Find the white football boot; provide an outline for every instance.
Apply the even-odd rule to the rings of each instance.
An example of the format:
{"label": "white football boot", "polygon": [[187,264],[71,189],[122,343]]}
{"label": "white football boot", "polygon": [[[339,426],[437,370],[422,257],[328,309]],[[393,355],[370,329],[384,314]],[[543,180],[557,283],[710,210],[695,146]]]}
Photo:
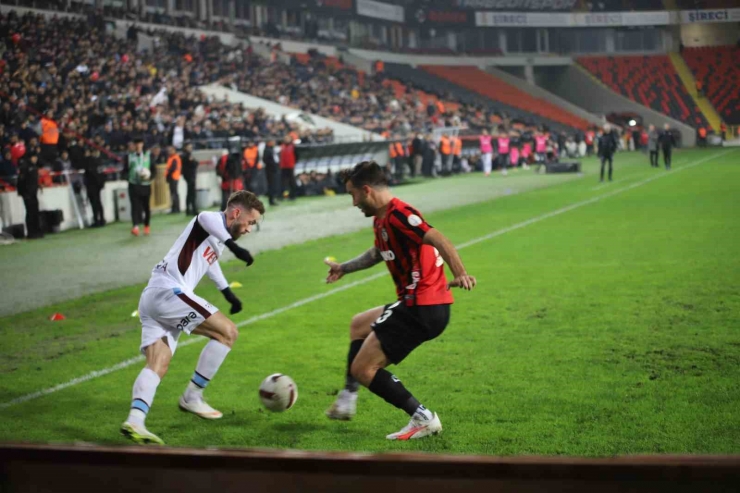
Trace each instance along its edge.
{"label": "white football boot", "polygon": [[352,419],[356,413],[356,409],[358,393],[349,391],[344,388],[339,394],[336,400],[329,409],[325,411],[326,416],[331,419],[348,421]]}
{"label": "white football boot", "polygon": [[184,395],[180,397],[179,406],[182,411],[190,412],[204,419],[214,420],[222,418],[223,414],[219,411],[214,409],[210,406],[201,398],[190,401],[186,400]]}
{"label": "white football boot", "polygon": [[432,435],[436,435],[442,431],[442,426],[437,414],[434,412],[432,419],[424,419],[415,415],[410,419],[409,424],[398,432],[386,436],[386,438],[390,440],[404,440],[417,439]]}
{"label": "white football boot", "polygon": [[122,435],[128,438],[137,444],[144,445],[151,444],[164,445],[164,442],[157,436],[150,432],[143,426],[126,421],[122,425],[120,430]]}

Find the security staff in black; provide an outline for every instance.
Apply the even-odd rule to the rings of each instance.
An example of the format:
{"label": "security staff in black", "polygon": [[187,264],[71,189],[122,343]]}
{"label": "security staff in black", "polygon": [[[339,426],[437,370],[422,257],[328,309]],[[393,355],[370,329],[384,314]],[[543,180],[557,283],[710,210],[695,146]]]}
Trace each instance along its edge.
{"label": "security staff in black", "polygon": [[662,149],[663,153],[665,169],[670,171],[671,167],[672,149],[677,145],[675,137],[667,122],[664,126],[664,130],[660,132],[658,139],[659,145]]}
{"label": "security staff in black", "polygon": [[84,182],[88,199],[93,212],[93,222],[92,227],[103,227],[106,223],[101,198],[101,192],[105,184],[105,175],[101,172],[103,165],[103,161],[100,154],[100,150],[96,148],[91,151],[85,150],[85,156],[84,161],[85,165]]}
{"label": "security staff in black", "polygon": [[604,182],[604,177],[605,166],[608,161],[608,177],[609,181],[612,181],[613,167],[613,157],[617,149],[617,137],[608,124],[605,124],[603,133],[598,138],[598,154],[601,160],[600,181]]}
{"label": "security staff in black", "polygon": [[23,199],[26,212],[26,220],[27,238],[32,239],[43,238],[43,231],[41,227],[38,196],[39,182],[39,155],[37,149],[31,149],[24,157],[21,161],[17,184],[17,189],[18,193]]}
{"label": "security staff in black", "polygon": [[187,187],[186,204],[186,210],[185,214],[188,216],[198,215],[199,212],[196,205],[196,184],[198,164],[197,160],[192,156],[192,143],[186,142],[181,153],[182,165],[182,175],[186,182]]}

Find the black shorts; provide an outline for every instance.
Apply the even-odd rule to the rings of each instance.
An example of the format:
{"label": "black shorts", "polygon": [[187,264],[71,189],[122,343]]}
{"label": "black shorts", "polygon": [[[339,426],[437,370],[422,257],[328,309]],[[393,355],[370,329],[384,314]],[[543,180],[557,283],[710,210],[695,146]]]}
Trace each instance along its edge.
{"label": "black shorts", "polygon": [[450,315],[450,305],[446,304],[422,306],[406,306],[401,301],[389,305],[385,305],[383,314],[372,324],[372,328],[379,340],[383,351],[392,364],[398,364],[409,355],[412,351],[423,343],[439,336],[449,323]]}

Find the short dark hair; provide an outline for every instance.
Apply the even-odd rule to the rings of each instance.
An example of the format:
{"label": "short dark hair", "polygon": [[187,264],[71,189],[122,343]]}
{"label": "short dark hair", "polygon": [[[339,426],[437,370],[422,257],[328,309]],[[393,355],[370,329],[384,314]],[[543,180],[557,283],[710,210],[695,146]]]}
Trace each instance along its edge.
{"label": "short dark hair", "polygon": [[257,210],[261,214],[265,214],[265,209],[264,205],[258,197],[252,192],[241,190],[233,193],[229,198],[227,203],[227,207],[234,205],[239,205],[248,210],[251,209]]}
{"label": "short dark hair", "polygon": [[341,175],[344,185],[351,181],[354,187],[361,187],[366,185],[372,187],[388,187],[388,181],[384,171],[375,161],[363,161],[354,166],[353,168],[342,171]]}

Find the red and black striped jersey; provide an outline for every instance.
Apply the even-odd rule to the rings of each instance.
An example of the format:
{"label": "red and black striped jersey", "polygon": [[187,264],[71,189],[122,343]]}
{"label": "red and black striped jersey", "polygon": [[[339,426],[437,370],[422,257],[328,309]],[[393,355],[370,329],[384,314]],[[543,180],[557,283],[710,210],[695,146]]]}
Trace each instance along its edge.
{"label": "red and black striped jersey", "polygon": [[447,283],[444,271],[444,262],[436,248],[423,244],[424,235],[432,228],[417,210],[395,197],[389,204],[384,217],[374,219],[375,246],[379,251],[389,270],[395,284],[398,298],[408,306],[421,305],[449,304],[453,303],[453,296],[447,288]]}

